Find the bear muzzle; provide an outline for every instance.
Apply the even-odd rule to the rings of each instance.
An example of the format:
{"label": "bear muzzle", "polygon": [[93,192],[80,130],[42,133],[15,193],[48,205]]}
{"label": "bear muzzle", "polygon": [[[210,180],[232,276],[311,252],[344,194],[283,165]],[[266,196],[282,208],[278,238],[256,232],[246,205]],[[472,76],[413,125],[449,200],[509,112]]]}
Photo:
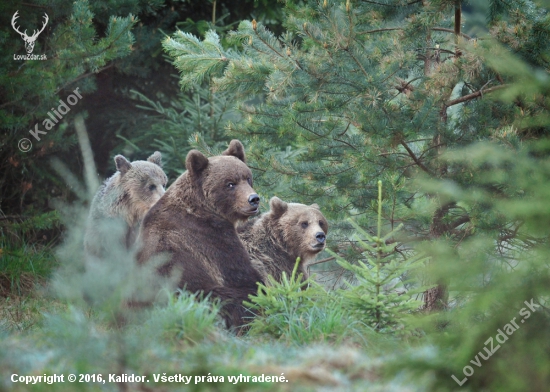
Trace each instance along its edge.
{"label": "bear muzzle", "polygon": [[245,214],[251,216],[257,214],[259,210],[260,198],[256,193],[254,193],[248,196],[248,203],[251,207],[252,208],[245,211],[244,212]]}
{"label": "bear muzzle", "polygon": [[326,236],[324,232],[318,232],[315,237],[318,243],[319,242],[320,244],[324,244],[326,239]]}
{"label": "bear muzzle", "polygon": [[312,248],[317,252],[318,252],[324,249],[326,240],[326,236],[324,232],[317,232],[315,235],[315,237],[316,243],[311,245]]}

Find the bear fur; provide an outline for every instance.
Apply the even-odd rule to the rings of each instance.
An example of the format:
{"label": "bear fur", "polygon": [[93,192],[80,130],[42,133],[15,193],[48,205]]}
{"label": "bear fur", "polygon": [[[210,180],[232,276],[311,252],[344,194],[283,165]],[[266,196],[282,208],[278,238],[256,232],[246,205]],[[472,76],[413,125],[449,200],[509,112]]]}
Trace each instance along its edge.
{"label": "bear fur", "polygon": [[167,177],[161,167],[161,154],[157,151],[145,161],[139,161],[129,162],[122,154],[114,157],[117,172],[103,183],[93,198],[86,227],[84,246],[87,254],[103,259],[108,256],[108,248],[122,245],[128,249],[133,245],[138,234],[141,221],[147,212],[164,194],[167,181]]}
{"label": "bear fur", "polygon": [[290,278],[298,257],[300,257],[300,261],[296,275],[302,273],[303,279],[307,279],[306,267],[325,247],[328,224],[326,219],[321,212],[317,204],[307,205],[296,203],[287,203],[274,196],[270,201],[270,211],[263,214],[259,217],[249,221],[238,228],[238,234],[249,254],[253,265],[260,273],[264,281],[268,282],[267,276],[271,275],[276,281],[281,282],[283,271]]}
{"label": "bear fur", "polygon": [[258,213],[259,198],[252,186],[252,172],[245,163],[244,147],[239,140],[232,140],[227,150],[220,155],[208,158],[196,150],[189,151],[186,160],[186,171],[171,185],[164,195],[145,217],[141,228],[139,240],[142,247],[138,254],[138,264],[145,267],[154,256],[164,254],[167,259],[155,267],[162,277],[171,277],[175,274],[182,274],[177,287],[193,292],[202,292],[222,301],[222,314],[228,328],[242,326],[250,315],[242,305],[242,300],[249,300],[248,295],[257,293],[257,282],[263,282],[260,274],[253,268],[248,255],[236,232],[236,224]]}

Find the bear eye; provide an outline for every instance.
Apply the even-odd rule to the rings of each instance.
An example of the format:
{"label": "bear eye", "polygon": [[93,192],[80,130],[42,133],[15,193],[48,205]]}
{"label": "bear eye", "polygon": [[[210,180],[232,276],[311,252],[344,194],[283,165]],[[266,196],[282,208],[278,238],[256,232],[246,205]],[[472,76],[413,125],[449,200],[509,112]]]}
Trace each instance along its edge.
{"label": "bear eye", "polygon": [[324,225],[324,222],[323,221],[319,221],[320,228],[321,227],[325,226]]}
{"label": "bear eye", "polygon": [[250,186],[252,186],[252,179],[249,177],[248,176],[247,181]]}
{"label": "bear eye", "polygon": [[149,190],[152,191],[154,191],[156,189],[156,185],[154,184],[153,184],[149,186]]}
{"label": "bear eye", "polygon": [[306,228],[308,227],[308,222],[302,222],[301,225],[301,227],[305,229]]}
{"label": "bear eye", "polygon": [[236,186],[235,183],[231,182],[230,181],[227,185],[228,188],[231,189],[232,189]]}

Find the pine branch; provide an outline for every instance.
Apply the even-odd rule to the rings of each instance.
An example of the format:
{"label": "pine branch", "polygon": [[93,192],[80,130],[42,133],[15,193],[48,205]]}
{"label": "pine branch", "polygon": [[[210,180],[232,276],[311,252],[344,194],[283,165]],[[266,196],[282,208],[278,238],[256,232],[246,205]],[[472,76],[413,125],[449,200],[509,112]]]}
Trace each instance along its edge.
{"label": "pine branch", "polygon": [[334,257],[330,257],[314,262],[308,264],[308,267],[310,267],[314,265],[323,263],[331,261],[337,258],[333,256]]}
{"label": "pine branch", "polygon": [[[357,35],[367,34],[380,32],[395,31],[401,31],[406,29],[398,27],[396,28],[385,28],[370,30],[368,31],[358,32]],[[441,27],[434,27],[430,29],[433,31],[446,32],[455,34],[455,30]],[[462,32],[459,32],[460,36],[468,40],[472,40],[474,38]]]}
{"label": "pine branch", "polygon": [[282,54],[275,48],[271,45],[258,34],[257,27],[253,27],[253,30],[257,38],[265,45],[279,56],[284,59],[289,59],[301,70],[303,70],[297,60],[292,61],[292,60],[289,55],[288,57],[287,57]]}
{"label": "pine branch", "polygon": [[444,104],[445,108],[474,99],[478,97],[483,96],[483,94],[490,93],[503,88],[508,87],[508,85],[498,85],[500,86],[496,86],[486,89],[482,89],[478,91],[464,96],[450,101],[448,101]]}
{"label": "pine branch", "polygon": [[351,52],[349,49],[349,47],[348,46],[345,50],[354,61],[359,67],[367,79],[369,76],[369,75],[366,71],[362,65],[358,60]]}
{"label": "pine branch", "polygon": [[[439,27],[435,27],[431,29],[434,31],[447,32],[455,34],[455,31],[452,29],[445,28]],[[473,40],[473,37],[470,36],[462,32],[459,32],[460,36],[467,39],[468,40]]]}
{"label": "pine branch", "polygon": [[448,223],[448,224],[443,226],[444,231],[449,231],[454,229],[462,224],[470,222],[470,218],[467,216],[463,216],[453,222]]}
{"label": "pine branch", "polygon": [[[373,1],[363,0],[362,2],[371,4],[389,7],[393,7],[395,8],[402,7],[403,5],[399,5],[387,4]],[[408,3],[404,4],[404,6],[407,6],[417,4],[415,3],[419,3],[423,0],[415,0]]]}
{"label": "pine branch", "polygon": [[431,175],[434,176],[434,173],[421,162],[421,161],[404,141],[401,141],[400,144],[405,148],[409,155],[413,160],[422,170]]}
{"label": "pine branch", "polygon": [[380,32],[393,31],[398,31],[405,30],[402,28],[380,28],[382,29],[378,29],[361,32],[357,32],[356,34],[358,35],[374,33]]}

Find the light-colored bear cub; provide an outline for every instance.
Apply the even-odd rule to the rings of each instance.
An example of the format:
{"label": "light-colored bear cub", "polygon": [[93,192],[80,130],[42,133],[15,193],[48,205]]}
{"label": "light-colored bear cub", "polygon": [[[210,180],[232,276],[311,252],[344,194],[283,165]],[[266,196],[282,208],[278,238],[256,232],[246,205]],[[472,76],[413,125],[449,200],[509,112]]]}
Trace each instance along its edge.
{"label": "light-colored bear cub", "polygon": [[103,183],[93,199],[86,227],[84,246],[87,254],[104,259],[108,254],[108,249],[116,246],[130,248],[136,240],[142,219],[149,210],[160,198],[164,194],[167,181],[167,177],[161,167],[161,154],[157,151],[145,161],[139,161],[129,162],[122,154],[114,157],[117,172]]}

